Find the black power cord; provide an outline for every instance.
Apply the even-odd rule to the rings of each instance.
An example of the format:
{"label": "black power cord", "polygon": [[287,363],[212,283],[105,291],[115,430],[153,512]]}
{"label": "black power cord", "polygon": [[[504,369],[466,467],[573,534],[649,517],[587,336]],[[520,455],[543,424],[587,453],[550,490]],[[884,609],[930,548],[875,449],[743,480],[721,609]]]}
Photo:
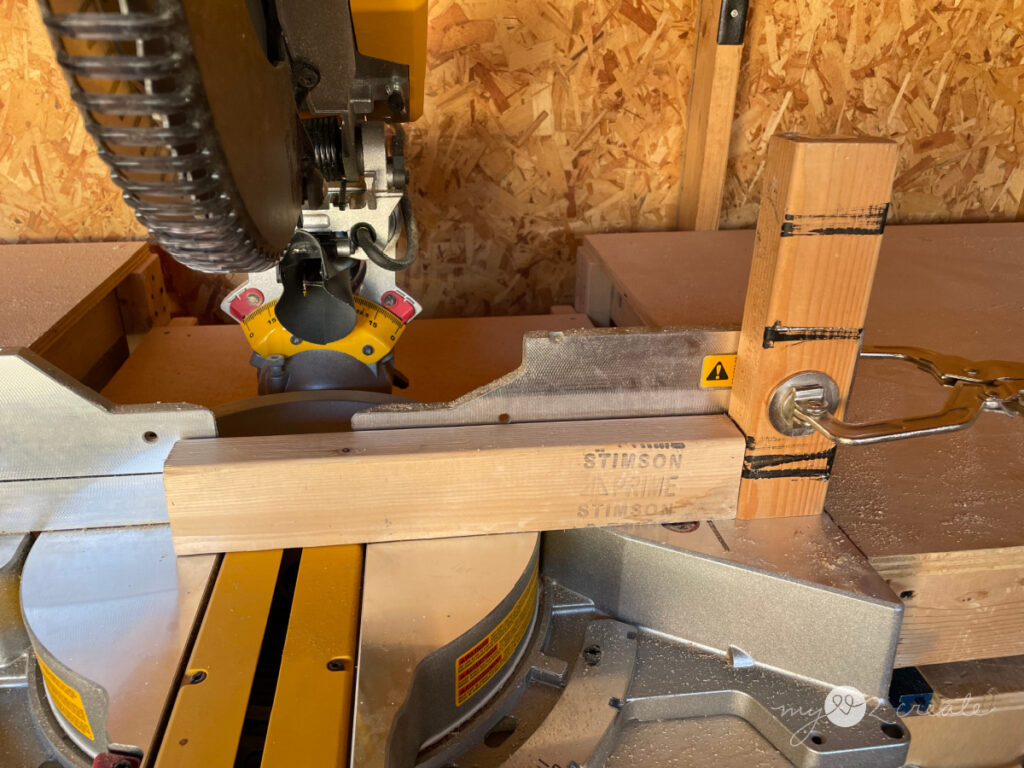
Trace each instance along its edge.
{"label": "black power cord", "polygon": [[383,269],[396,272],[408,269],[415,261],[418,255],[419,243],[418,229],[414,216],[411,203],[406,192],[401,199],[399,205],[404,225],[406,237],[406,247],[402,258],[391,258],[376,244],[376,231],[368,224],[360,222],[352,226],[350,234],[357,244],[366,254],[369,260]]}

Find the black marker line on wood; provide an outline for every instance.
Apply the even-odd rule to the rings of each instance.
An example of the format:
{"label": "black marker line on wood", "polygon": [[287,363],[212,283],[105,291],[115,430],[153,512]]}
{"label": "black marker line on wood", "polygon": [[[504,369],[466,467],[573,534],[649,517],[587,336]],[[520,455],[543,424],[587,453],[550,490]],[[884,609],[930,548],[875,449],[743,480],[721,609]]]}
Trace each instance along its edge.
{"label": "black marker line on wood", "polygon": [[766,349],[772,348],[776,343],[786,342],[832,340],[859,340],[863,334],[863,329],[826,327],[790,327],[782,325],[780,321],[776,321],[773,325],[765,328],[763,338],[762,346]]}
{"label": "black marker line on wood", "polygon": [[785,214],[779,237],[845,235],[860,235],[875,236],[883,234],[889,205],[888,203],[841,213],[827,214]]}
{"label": "black marker line on wood", "polygon": [[[826,451],[804,454],[768,454],[760,456],[750,456],[745,458],[741,476],[747,479],[806,478],[828,480],[832,469],[836,448],[834,447]],[[794,467],[785,465],[823,461],[825,466],[811,467]]]}

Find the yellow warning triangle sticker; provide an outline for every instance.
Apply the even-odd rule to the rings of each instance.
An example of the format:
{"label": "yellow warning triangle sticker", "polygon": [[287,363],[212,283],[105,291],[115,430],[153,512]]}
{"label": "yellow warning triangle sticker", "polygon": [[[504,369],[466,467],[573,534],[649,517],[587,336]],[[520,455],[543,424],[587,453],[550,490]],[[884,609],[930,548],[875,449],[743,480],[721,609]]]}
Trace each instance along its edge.
{"label": "yellow warning triangle sticker", "polygon": [[709,355],[704,358],[701,373],[700,387],[715,388],[731,387],[732,383],[736,360],[736,354],[726,355]]}

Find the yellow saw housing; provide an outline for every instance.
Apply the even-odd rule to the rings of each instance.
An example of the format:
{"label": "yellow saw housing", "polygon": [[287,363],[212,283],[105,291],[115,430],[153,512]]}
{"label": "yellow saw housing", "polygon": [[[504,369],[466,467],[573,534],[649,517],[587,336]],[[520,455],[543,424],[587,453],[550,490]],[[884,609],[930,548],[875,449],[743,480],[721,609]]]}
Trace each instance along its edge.
{"label": "yellow saw housing", "polygon": [[267,303],[247,316],[240,324],[252,349],[264,358],[275,354],[287,357],[307,350],[324,349],[342,352],[367,364],[377,363],[391,351],[404,331],[405,325],[392,313],[383,307],[360,296],[354,296],[354,304],[357,314],[357,321],[354,330],[343,338],[331,343],[322,345],[301,340],[294,336],[283,325],[276,316],[276,299]]}
{"label": "yellow saw housing", "polygon": [[360,53],[377,58],[407,65],[409,69],[409,121],[417,120],[423,110],[427,41],[427,0],[349,0],[357,46]]}

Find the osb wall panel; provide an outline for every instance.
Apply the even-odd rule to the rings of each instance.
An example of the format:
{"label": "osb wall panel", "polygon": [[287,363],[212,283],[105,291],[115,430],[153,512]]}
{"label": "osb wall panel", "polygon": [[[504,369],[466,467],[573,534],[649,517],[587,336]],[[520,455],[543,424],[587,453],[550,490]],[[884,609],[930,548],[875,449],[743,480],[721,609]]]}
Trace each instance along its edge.
{"label": "osb wall panel", "polygon": [[854,133],[891,137],[901,143],[890,222],[1024,220],[1024,0],[793,0],[767,3],[753,2],[739,90],[723,216],[725,226],[748,226],[755,222],[767,139],[773,132],[790,131],[815,134]]}
{"label": "osb wall panel", "polygon": [[35,0],[0,0],[0,242],[33,242],[83,240],[131,240],[145,237],[145,230],[122,201],[120,190],[110,181],[108,169],[97,156],[94,143],[85,130],[59,70]]}
{"label": "osb wall panel", "polygon": [[[405,281],[434,315],[543,311],[571,297],[573,253],[582,233],[671,228],[674,218],[693,53],[696,0],[431,0],[426,115],[408,131],[412,187],[426,250]],[[902,143],[893,214],[896,221],[1024,218],[1024,171],[1018,158],[1023,146],[1024,0],[778,0],[753,3],[732,140],[723,225],[748,227],[755,222],[766,137],[781,130],[815,133],[864,133],[894,137]],[[1,0],[0,13],[0,240],[128,239],[142,234],[98,160],[69,99],[32,0]]]}
{"label": "osb wall panel", "polygon": [[612,0],[587,2],[518,0],[442,0],[431,3],[425,115],[413,128],[410,142],[412,183],[422,230],[429,245],[425,256],[409,277],[409,286],[440,314],[544,311],[553,303],[565,302],[572,293],[574,250],[579,235],[593,231],[659,229],[673,226],[681,165],[680,157],[693,54],[694,0],[649,0],[638,5]]}

